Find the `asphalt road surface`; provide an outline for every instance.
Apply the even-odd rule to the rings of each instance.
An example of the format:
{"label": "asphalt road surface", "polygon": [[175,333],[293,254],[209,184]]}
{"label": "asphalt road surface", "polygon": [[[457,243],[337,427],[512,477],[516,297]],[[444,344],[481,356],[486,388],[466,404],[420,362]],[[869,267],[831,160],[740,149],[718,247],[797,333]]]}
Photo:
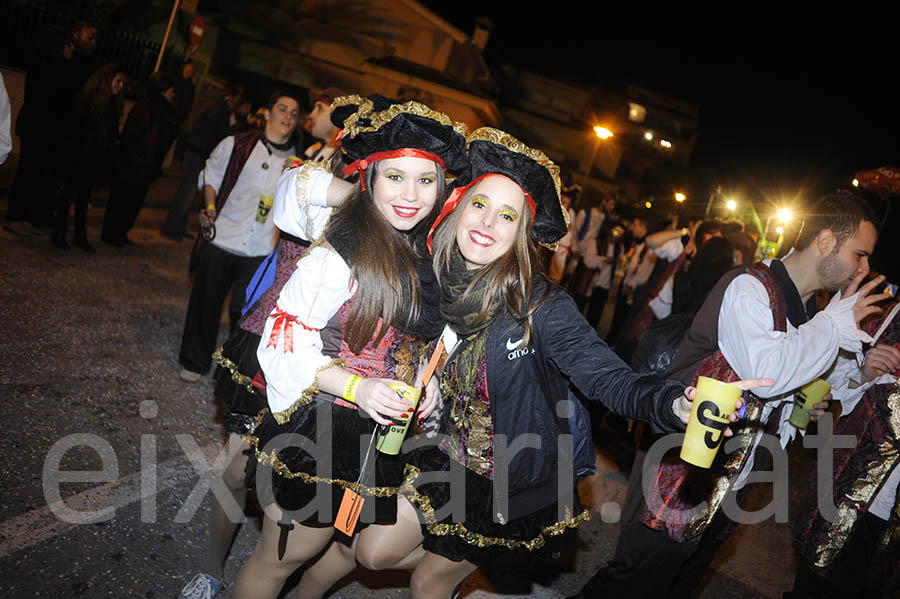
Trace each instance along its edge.
{"label": "asphalt road surface", "polygon": [[[0,482],[0,597],[95,598],[174,598],[195,572],[203,550],[209,506],[208,484],[223,437],[209,376],[194,385],[179,380],[177,355],[189,289],[187,265],[191,241],[172,242],[161,237],[157,230],[177,181],[165,177],[155,183],[131,237],[136,245],[119,250],[98,241],[103,208],[96,204],[90,208],[89,236],[99,251],[92,256],[76,248],[66,253],[52,247],[47,236],[21,238],[0,230],[0,387],[3,391],[2,468]],[[575,591],[590,574],[612,556],[627,479],[610,452],[599,452],[599,473],[585,482],[581,494],[595,517],[580,529],[577,549],[557,562],[526,572],[480,571],[470,577],[463,588],[463,597],[563,597]],[[702,598],[776,598],[790,588],[794,573],[788,524],[770,521],[740,528],[716,560],[698,596]],[[339,583],[334,598],[408,597],[408,572],[369,572],[359,569]],[[225,576],[230,584],[258,538],[258,518],[252,514],[238,535]],[[792,507],[806,490],[805,463],[792,453]],[[55,471],[85,471],[58,485],[49,484]],[[227,329],[224,319],[220,334],[223,340]]]}

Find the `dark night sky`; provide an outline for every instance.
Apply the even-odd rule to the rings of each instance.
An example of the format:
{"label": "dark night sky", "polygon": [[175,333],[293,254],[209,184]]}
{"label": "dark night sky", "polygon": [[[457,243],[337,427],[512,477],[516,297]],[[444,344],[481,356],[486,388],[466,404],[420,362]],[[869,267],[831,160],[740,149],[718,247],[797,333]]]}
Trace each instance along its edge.
{"label": "dark night sky", "polygon": [[754,198],[816,197],[851,179],[854,171],[886,165],[900,166],[900,121],[897,114],[900,79],[900,23],[897,9],[868,11],[862,7],[836,15],[823,14],[819,5],[807,15],[793,15],[754,4],[754,15],[741,15],[735,5],[719,5],[730,13],[711,12],[696,15],[655,13],[653,6],[633,4],[610,12],[609,4],[565,14],[549,12],[548,6],[568,7],[575,3],[538,4],[530,11],[524,2],[487,1],[425,2],[431,9],[470,35],[476,16],[486,15],[496,24],[486,55],[542,74],[591,85],[624,79],[693,103],[699,107],[699,134],[688,176],[696,195],[705,195],[713,183]]}

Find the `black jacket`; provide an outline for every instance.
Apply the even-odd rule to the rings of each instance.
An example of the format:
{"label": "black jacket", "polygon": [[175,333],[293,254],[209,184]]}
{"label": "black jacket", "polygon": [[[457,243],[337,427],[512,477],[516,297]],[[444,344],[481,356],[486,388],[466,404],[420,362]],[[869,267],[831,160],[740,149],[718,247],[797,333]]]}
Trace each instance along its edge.
{"label": "black jacket", "polygon": [[570,506],[575,490],[566,407],[559,404],[568,398],[568,387],[571,383],[588,399],[600,401],[613,412],[650,423],[655,433],[683,432],[684,426],[671,409],[673,401],[685,390],[681,382],[635,373],[601,340],[579,312],[570,296],[554,285],[549,297],[533,315],[533,335],[527,347],[520,344],[524,329],[505,311],[489,326],[487,344],[487,384],[494,427],[494,490],[496,519],[501,522],[531,513],[556,501]]}

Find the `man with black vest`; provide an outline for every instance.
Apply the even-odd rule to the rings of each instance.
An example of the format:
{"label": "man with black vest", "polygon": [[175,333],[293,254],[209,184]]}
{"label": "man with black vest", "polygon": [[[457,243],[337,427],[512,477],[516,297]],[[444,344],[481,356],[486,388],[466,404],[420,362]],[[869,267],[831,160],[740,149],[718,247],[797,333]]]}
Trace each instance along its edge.
{"label": "man with black vest", "polygon": [[[869,270],[868,260],[877,240],[877,218],[864,200],[849,192],[839,192],[817,201],[810,209],[794,249],[782,260],[769,260],[727,272],[708,295],[665,375],[693,385],[698,374],[729,382],[739,378],[766,377],[775,379],[775,386],[757,389],[750,397],[745,416],[731,427],[743,442],[727,456],[723,449],[709,470],[692,467],[672,454],[653,465],[638,459],[632,469],[616,552],[611,563],[588,581],[579,597],[690,597],[717,552],[736,526],[721,507],[733,503],[744,506],[749,473],[769,456],[765,453],[755,456],[764,432],[778,437],[783,448],[797,430],[788,423],[792,394],[800,387],[829,371],[841,349],[860,355],[863,340],[869,340],[856,323],[880,309],[872,305],[888,296],[869,293],[884,279],[880,276],[857,290]],[[810,319],[805,307],[818,288],[836,293],[830,304]],[[642,476],[648,481],[648,495],[643,495]]]}
{"label": "man with black vest", "polygon": [[278,180],[287,156],[295,152],[290,139],[299,118],[299,103],[290,94],[278,91],[271,96],[265,112],[266,125],[263,131],[253,129],[225,138],[213,150],[198,180],[205,196],[206,215],[215,221],[215,237],[207,242],[198,237],[191,260],[191,270],[196,272],[187,311],[179,359],[182,366],[181,379],[190,382],[198,381],[209,369],[218,333],[219,317],[223,303],[230,289],[232,296],[229,311],[233,328],[239,319],[247,284],[262,260],[274,249],[279,234],[270,215]]}

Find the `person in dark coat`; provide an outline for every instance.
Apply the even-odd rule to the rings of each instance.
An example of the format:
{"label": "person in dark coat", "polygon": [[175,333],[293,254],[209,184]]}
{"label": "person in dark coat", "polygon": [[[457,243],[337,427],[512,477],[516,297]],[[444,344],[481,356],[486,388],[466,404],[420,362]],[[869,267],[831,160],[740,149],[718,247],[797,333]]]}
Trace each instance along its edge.
{"label": "person in dark coat", "polygon": [[118,126],[123,106],[122,93],[127,77],[113,63],[103,66],[90,78],[74,101],[70,123],[69,171],[56,214],[55,231],[52,239],[53,245],[61,249],[68,250],[69,246],[66,239],[70,204],[75,203],[75,218],[73,244],[87,252],[96,252],[87,240],[86,229],[87,211],[92,187],[98,183],[108,182],[112,173],[118,142]]}
{"label": "person in dark coat", "polygon": [[156,73],[149,80],[146,96],[140,99],[129,114],[120,137],[119,162],[114,176],[104,217],[101,238],[104,242],[115,247],[121,247],[126,244],[133,245],[126,235],[131,230],[142,207],[150,184],[160,174],[162,162],[177,132],[177,125],[174,107],[175,87],[171,79],[160,73]]}
{"label": "person in dark coat", "polygon": [[75,95],[79,92],[86,80],[96,69],[93,56],[96,47],[97,27],[89,23],[78,20],[67,29],[65,41],[49,56],[38,57],[28,70],[26,78],[24,102],[16,119],[16,131],[20,139],[20,156],[15,177],[10,190],[5,229],[17,235],[26,236],[41,234],[40,226],[52,224],[57,195],[62,184],[61,173],[52,157],[65,149],[67,136],[63,135]]}
{"label": "person in dark coat", "polygon": [[184,170],[183,179],[171,203],[166,219],[160,228],[161,234],[168,239],[179,242],[187,236],[186,226],[187,220],[198,184],[198,178],[206,160],[211,152],[222,139],[237,132],[238,127],[245,121],[236,114],[237,108],[247,103],[243,90],[236,86],[230,88],[214,105],[200,115],[195,121],[185,143],[183,164]]}

